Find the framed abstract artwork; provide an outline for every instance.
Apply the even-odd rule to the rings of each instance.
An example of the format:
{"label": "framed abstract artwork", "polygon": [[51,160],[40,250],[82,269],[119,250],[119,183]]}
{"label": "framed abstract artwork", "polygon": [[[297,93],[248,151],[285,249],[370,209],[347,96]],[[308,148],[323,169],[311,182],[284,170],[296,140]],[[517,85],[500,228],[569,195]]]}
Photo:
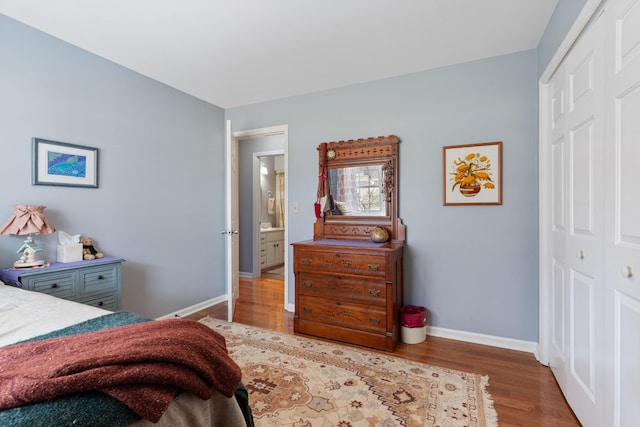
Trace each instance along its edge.
{"label": "framed abstract artwork", "polygon": [[450,146],[443,146],[443,205],[502,205],[502,142],[488,142],[475,144]]}
{"label": "framed abstract artwork", "polygon": [[81,187],[98,188],[98,149],[90,147],[41,139],[33,137],[32,144],[32,185],[47,185]]}

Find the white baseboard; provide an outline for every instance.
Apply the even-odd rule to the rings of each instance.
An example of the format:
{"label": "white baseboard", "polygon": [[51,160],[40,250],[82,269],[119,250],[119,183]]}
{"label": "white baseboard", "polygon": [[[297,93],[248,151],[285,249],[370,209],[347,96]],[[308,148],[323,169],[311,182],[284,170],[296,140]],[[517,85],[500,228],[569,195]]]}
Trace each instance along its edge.
{"label": "white baseboard", "polygon": [[[159,317],[155,320],[162,320],[172,318],[177,318],[187,316],[196,312],[227,301],[227,294],[208,300],[202,302],[168,314]],[[286,311],[292,312],[296,311],[293,304],[288,304],[285,308]]]}
{"label": "white baseboard", "polygon": [[247,272],[239,272],[239,277],[242,278],[246,278],[250,279],[259,278],[260,276],[261,275]]}
{"label": "white baseboard", "polygon": [[[531,353],[537,357],[539,343],[495,336],[463,331],[437,327],[427,326],[427,335],[485,345]],[[187,316],[196,312],[226,301],[228,296],[224,295],[208,300],[202,302],[158,318],[157,320]],[[295,312],[295,306],[292,304],[286,304],[285,310],[291,312]]]}
{"label": "white baseboard", "polygon": [[538,345],[539,343],[502,337],[469,332],[436,327],[427,326],[427,335],[430,336],[446,338],[451,339],[496,347],[520,351],[536,354]]}
{"label": "white baseboard", "polygon": [[155,320],[162,320],[172,318],[178,318],[186,316],[215,305],[227,301],[227,297],[228,296],[225,295],[210,299],[202,302],[185,308],[180,310],[160,317]]}

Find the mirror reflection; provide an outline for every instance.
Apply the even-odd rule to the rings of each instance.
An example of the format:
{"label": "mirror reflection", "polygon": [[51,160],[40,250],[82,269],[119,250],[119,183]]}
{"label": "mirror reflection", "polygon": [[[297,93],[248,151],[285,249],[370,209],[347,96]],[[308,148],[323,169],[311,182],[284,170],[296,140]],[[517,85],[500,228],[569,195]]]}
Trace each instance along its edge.
{"label": "mirror reflection", "polygon": [[376,217],[387,216],[384,192],[384,172],[381,164],[365,164],[349,167],[343,167],[329,168],[329,179],[330,191],[333,201],[333,205],[329,216],[372,216]]}

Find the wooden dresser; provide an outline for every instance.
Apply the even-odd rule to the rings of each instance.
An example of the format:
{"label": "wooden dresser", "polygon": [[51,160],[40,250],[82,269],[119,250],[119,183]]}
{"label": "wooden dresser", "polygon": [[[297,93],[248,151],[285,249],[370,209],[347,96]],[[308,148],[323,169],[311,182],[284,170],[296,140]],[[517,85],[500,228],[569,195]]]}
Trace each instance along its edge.
{"label": "wooden dresser", "polygon": [[[403,302],[403,253],[405,238],[405,228],[398,216],[397,178],[398,174],[398,137],[392,136],[323,143],[318,146],[319,166],[318,205],[323,205],[323,199],[333,202],[325,205],[323,214],[317,217],[314,227],[314,240],[293,243],[293,267],[295,278],[295,301],[294,332],[390,351],[394,351],[400,335],[400,312]],[[382,227],[388,240],[383,243],[372,242],[373,231]]]}
{"label": "wooden dresser", "polygon": [[323,240],[294,243],[294,269],[296,286],[294,332],[318,336],[393,352],[399,338],[399,311],[402,305],[403,285],[402,277],[403,243],[376,244],[372,242],[327,239]]}

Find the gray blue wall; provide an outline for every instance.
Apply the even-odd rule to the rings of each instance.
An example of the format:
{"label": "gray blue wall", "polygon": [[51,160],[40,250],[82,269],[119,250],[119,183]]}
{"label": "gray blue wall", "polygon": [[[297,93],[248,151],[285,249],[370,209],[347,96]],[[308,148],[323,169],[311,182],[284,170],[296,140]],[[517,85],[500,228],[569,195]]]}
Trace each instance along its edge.
{"label": "gray blue wall", "polygon": [[[159,316],[224,294],[224,241],[219,232],[224,228],[224,122],[222,109],[199,100],[0,15],[0,227],[11,216],[13,204],[42,204],[47,206],[45,212],[57,229],[92,237],[98,248],[107,255],[126,258],[123,268],[123,309],[149,316]],[[99,148],[99,189],[31,186],[31,137],[37,137]],[[11,266],[23,238],[0,235],[0,266]],[[57,235],[36,237],[44,247],[44,259],[54,261]]]}
{"label": "gray blue wall", "polygon": [[[315,201],[317,146],[320,142],[391,134],[400,136],[399,213],[407,227],[407,245],[405,263],[405,303],[427,306],[432,326],[537,342],[538,325],[538,79],[587,0],[560,0],[538,49],[374,82],[226,110],[225,115],[238,131],[284,124],[289,124],[289,203],[299,202],[300,214],[289,214],[289,242],[312,239],[314,216],[312,206]],[[442,207],[442,146],[494,141],[503,141],[503,206]],[[294,277],[289,271],[289,305],[294,303]]]}
{"label": "gray blue wall", "polygon": [[[0,15],[0,145],[1,161],[0,221],[10,216],[12,203],[47,204],[46,212],[58,229],[91,236],[105,254],[125,258],[123,308],[156,317],[224,294],[224,242],[219,233],[224,227],[224,118],[230,118],[236,131],[285,124],[289,124],[289,201],[300,203],[300,213],[288,215],[290,242],[312,238],[318,142],[392,134],[401,137],[399,191],[400,215],[407,226],[405,302],[428,307],[431,325],[536,342],[538,318],[537,235],[537,144],[538,78],[580,10],[584,0],[561,0],[538,49],[354,86],[232,109],[225,111],[137,74]],[[442,146],[503,140],[503,206],[442,207]],[[31,141],[34,136],[100,148],[100,189],[83,189],[30,185]],[[0,265],[10,265],[21,241],[19,237],[0,237]],[[45,257],[54,258],[55,236],[44,236]],[[293,278],[290,273],[289,297],[293,303]]]}
{"label": "gray blue wall", "polygon": [[[537,336],[537,100],[536,50],[384,80],[227,110],[226,115],[236,129],[249,129],[284,124],[289,125],[289,201],[300,203],[300,214],[289,214],[289,241],[312,239],[314,218],[313,205],[316,196],[317,146],[320,142],[392,134],[400,136],[399,213],[407,227],[407,243],[405,263],[405,303],[427,306],[430,311],[430,325],[534,341]],[[442,146],[483,142],[503,140],[503,206],[442,207]],[[291,288],[289,294],[293,304],[293,277],[289,271]]]}
{"label": "gray blue wall", "polygon": [[538,76],[541,76],[575,20],[585,5],[587,0],[560,0],[558,3],[541,39],[538,46]]}

